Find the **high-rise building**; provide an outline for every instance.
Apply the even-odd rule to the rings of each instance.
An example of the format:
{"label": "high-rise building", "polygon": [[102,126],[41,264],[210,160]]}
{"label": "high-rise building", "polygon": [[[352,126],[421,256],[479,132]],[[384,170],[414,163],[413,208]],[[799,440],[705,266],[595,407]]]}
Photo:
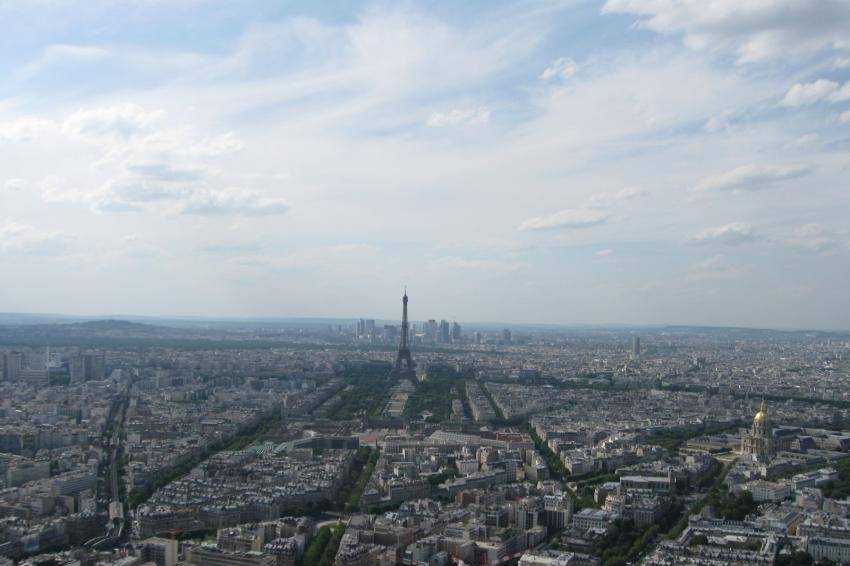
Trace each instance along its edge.
{"label": "high-rise building", "polygon": [[631,341],[632,343],[632,349],[631,354],[632,358],[637,359],[641,356],[641,345],[639,336],[633,336]]}
{"label": "high-rise building", "polygon": [[436,320],[432,319],[429,319],[426,326],[426,330],[425,334],[427,339],[433,342],[437,341],[438,333],[438,326]]}
{"label": "high-rise building", "polygon": [[85,381],[85,374],[82,355],[74,355],[69,358],[68,362],[70,379],[71,383],[77,383]]}
{"label": "high-rise building", "polygon": [[399,334],[398,327],[394,325],[384,325],[383,330],[383,340],[392,343],[397,339]]}
{"label": "high-rise building", "polygon": [[462,336],[461,333],[461,326],[456,322],[452,323],[451,337],[453,342],[459,342]]}
{"label": "high-rise building", "polygon": [[24,367],[24,357],[21,352],[11,351],[6,354],[5,371],[6,380],[11,381],[18,381],[19,374]]}
{"label": "high-rise building", "polygon": [[450,327],[449,323],[445,320],[441,320],[439,328],[439,341],[443,343],[448,343],[450,340]]}
{"label": "high-rise building", "polygon": [[88,353],[72,356],[69,360],[69,368],[70,380],[73,384],[85,381],[98,381],[103,379],[105,375],[105,358],[104,354],[97,354]]}
{"label": "high-rise building", "polygon": [[103,379],[106,375],[105,368],[105,355],[101,353],[99,354],[91,354],[87,356],[87,376],[89,379],[98,381]]}
{"label": "high-rise building", "polygon": [[506,328],[502,330],[502,341],[508,343],[512,342],[512,334],[510,329]]}
{"label": "high-rise building", "polygon": [[26,382],[38,386],[49,386],[49,374],[47,368],[23,368],[18,373],[15,380]]}

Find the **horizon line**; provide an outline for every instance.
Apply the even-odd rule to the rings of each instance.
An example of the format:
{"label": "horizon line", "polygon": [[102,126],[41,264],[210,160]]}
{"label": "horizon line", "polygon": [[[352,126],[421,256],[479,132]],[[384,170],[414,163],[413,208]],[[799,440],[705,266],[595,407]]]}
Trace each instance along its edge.
{"label": "horizon line", "polygon": [[[264,317],[203,315],[144,315],[120,313],[108,314],[72,314],[49,312],[0,311],[0,325],[4,325],[3,317],[19,317],[76,319],[87,322],[100,321],[124,321],[133,322],[133,319],[178,322],[240,322],[245,323],[299,321],[356,321],[361,319],[385,322],[394,322],[395,318],[332,316],[290,316],[280,315]],[[591,323],[582,322],[558,323],[458,320],[453,321],[469,325],[500,327],[517,326],[536,328],[585,328],[608,329],[627,328],[636,329],[690,328],[785,332],[790,333],[816,332],[821,333],[850,333],[850,328],[777,327],[765,326],[721,325],[690,323],[639,323],[617,322]],[[432,319],[412,319],[416,322],[425,322]],[[16,323],[23,326],[27,323]]]}

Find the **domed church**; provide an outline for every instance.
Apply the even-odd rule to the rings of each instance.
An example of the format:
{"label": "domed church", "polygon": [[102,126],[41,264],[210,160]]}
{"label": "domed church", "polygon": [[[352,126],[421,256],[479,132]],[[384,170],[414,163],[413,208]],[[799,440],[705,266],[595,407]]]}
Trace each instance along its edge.
{"label": "domed church", "polygon": [[750,431],[742,435],[742,439],[741,450],[742,454],[749,454],[755,461],[762,462],[768,461],[774,454],[773,432],[767,410],[767,405],[763,400],[760,407],[753,420],[753,424]]}

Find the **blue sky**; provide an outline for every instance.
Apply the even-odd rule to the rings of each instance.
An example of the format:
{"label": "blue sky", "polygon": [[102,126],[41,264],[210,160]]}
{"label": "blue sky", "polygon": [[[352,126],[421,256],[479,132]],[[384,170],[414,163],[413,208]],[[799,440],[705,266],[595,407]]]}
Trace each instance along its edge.
{"label": "blue sky", "polygon": [[0,261],[4,267],[0,311],[213,316],[396,316],[401,286],[409,285],[412,317],[515,322],[743,325],[789,328],[848,328],[850,263],[850,2],[609,0],[605,2],[478,2],[295,3],[186,0],[0,2]]}

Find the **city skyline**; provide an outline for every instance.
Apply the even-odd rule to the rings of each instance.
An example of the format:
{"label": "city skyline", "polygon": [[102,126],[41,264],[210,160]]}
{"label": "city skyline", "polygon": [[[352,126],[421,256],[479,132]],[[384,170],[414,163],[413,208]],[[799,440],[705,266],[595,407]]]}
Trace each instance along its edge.
{"label": "city skyline", "polygon": [[610,0],[603,2],[424,4],[358,3],[280,6],[273,3],[145,2],[128,7],[112,2],[0,3],[0,19],[10,23],[0,46],[0,156],[0,259],[9,274],[0,290],[0,311],[228,318],[396,316],[390,300],[406,282],[417,290],[417,310],[454,320],[538,324],[673,324],[790,329],[847,329],[850,301],[843,284],[850,277],[846,148],[850,123],[850,9],[845,2],[717,2],[710,13],[696,4]]}

